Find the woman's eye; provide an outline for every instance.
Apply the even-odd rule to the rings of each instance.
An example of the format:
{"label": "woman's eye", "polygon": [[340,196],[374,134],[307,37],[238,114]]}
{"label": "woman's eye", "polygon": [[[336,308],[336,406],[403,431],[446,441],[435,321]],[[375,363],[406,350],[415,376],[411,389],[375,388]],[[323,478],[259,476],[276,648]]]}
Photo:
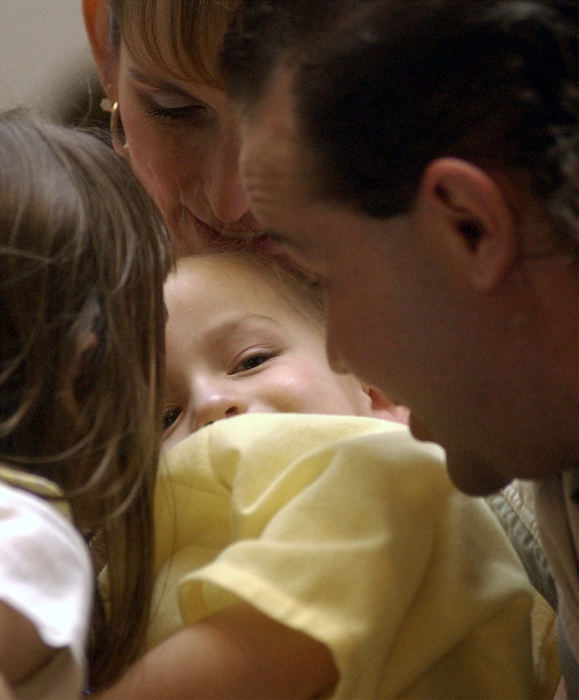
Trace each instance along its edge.
{"label": "woman's eye", "polygon": [[203,119],[206,115],[206,108],[198,105],[189,105],[178,107],[165,107],[154,103],[149,110],[151,115],[155,117],[165,118],[183,121],[193,121]]}
{"label": "woman's eye", "polygon": [[206,105],[186,96],[160,92],[148,97],[144,97],[146,106],[150,114],[154,117],[165,118],[183,121],[195,121],[208,118],[209,110]]}
{"label": "woman's eye", "polygon": [[163,431],[165,431],[171,427],[175,422],[178,418],[181,413],[181,409],[177,406],[169,406],[164,409],[163,416]]}

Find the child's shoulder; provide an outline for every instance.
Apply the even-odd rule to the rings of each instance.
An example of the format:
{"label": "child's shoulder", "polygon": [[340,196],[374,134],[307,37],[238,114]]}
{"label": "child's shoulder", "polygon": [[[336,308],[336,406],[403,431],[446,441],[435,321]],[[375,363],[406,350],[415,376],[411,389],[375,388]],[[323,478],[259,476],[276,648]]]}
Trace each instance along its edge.
{"label": "child's shoulder", "polygon": [[65,518],[70,519],[70,510],[68,505],[62,497],[62,492],[55,483],[47,479],[0,462],[0,497],[2,501],[15,499],[22,503],[37,504],[45,504],[44,499],[50,499],[50,505],[37,505],[43,510],[52,506],[58,510]]}
{"label": "child's shoulder", "polygon": [[29,555],[34,551],[42,555],[47,542],[60,550],[71,549],[76,553],[81,552],[80,558],[84,560],[86,546],[84,540],[74,526],[69,515],[69,507],[57,486],[49,480],[0,464],[0,549],[9,548],[15,542],[27,547]]}
{"label": "child's shoulder", "polygon": [[[59,497],[59,489],[51,482],[0,464],[0,601],[11,613],[10,620],[15,623],[23,618],[27,623],[27,627],[17,626],[20,634],[25,629],[35,640],[37,636],[43,645],[59,651],[51,656],[49,661],[27,678],[17,689],[17,696],[36,697],[69,697],[69,683],[77,690],[83,677],[84,659],[84,645],[93,593],[92,572],[89,554],[85,542],[68,518],[45,496]],[[27,639],[20,643],[27,646]],[[39,648],[36,641],[32,648]]]}

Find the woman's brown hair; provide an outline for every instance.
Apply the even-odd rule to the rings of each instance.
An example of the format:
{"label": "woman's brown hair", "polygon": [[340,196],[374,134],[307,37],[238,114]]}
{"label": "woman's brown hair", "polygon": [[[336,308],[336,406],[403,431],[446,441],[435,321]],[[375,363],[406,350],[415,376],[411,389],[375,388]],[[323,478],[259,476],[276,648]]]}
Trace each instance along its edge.
{"label": "woman's brown hair", "polygon": [[124,162],[94,136],[44,122],[17,110],[0,116],[0,460],[8,466],[51,479],[61,489],[72,510],[74,523],[88,539],[98,531],[110,583],[106,602],[97,593],[89,650],[91,685],[104,688],[141,650],[148,617],[152,584],[152,496],[161,434],[164,312],[162,285],[171,263],[169,241],[159,214]]}
{"label": "woman's brown hair", "polygon": [[[112,48],[118,48],[121,36],[134,56],[151,58],[169,72],[179,70],[185,75],[198,78],[209,85],[218,88],[224,87],[218,66],[218,55],[223,37],[239,4],[239,0],[170,0],[161,4],[158,0],[109,0],[111,39]],[[170,44],[162,47],[159,38],[159,29],[162,25],[164,35],[169,37]]]}

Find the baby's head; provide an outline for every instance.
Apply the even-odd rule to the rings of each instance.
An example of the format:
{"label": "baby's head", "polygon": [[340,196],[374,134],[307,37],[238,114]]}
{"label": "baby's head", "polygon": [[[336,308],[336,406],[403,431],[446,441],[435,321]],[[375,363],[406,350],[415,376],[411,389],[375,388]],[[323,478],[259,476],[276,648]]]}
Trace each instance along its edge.
{"label": "baby's head", "polygon": [[388,402],[381,394],[352,376],[332,372],[326,356],[323,301],[318,291],[299,275],[254,252],[221,252],[183,258],[165,285],[165,300],[168,312],[166,339],[165,447],[170,447],[196,430],[212,422],[244,413],[287,412],[373,416],[398,420],[404,420],[405,411]]}

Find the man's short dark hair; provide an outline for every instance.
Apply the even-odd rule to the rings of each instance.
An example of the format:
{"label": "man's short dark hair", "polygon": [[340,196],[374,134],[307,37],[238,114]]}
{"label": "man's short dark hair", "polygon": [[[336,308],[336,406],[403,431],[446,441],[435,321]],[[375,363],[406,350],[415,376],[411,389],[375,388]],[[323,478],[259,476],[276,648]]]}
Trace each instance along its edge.
{"label": "man's short dark hair", "polygon": [[223,65],[230,90],[247,107],[258,102],[274,69],[285,62],[294,72],[294,91],[297,127],[304,144],[314,156],[317,171],[316,196],[349,204],[356,210],[377,217],[390,217],[410,208],[424,168],[434,159],[445,156],[461,157],[488,171],[499,170],[528,185],[545,206],[555,227],[566,241],[578,242],[577,147],[578,143],[577,54],[578,17],[576,0],[370,0],[360,3],[293,0],[284,1],[244,0],[224,46]]}

